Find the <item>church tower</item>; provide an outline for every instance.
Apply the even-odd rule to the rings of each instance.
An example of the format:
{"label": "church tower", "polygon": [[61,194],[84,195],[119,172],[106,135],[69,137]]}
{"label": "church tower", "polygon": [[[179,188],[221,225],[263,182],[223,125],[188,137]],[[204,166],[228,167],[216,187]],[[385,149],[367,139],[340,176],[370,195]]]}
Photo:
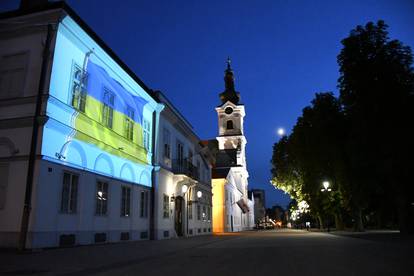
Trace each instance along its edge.
{"label": "church tower", "polygon": [[240,93],[235,90],[235,80],[233,71],[231,67],[231,62],[228,57],[227,64],[227,68],[225,71],[224,79],[225,85],[225,91],[219,94],[221,104],[216,109],[218,116],[219,135],[217,138],[219,146],[219,150],[233,151],[237,151],[237,163],[232,165],[246,167],[245,151],[246,139],[244,135],[244,120],[245,112],[244,105],[240,103]]}
{"label": "church tower", "polygon": [[219,94],[221,104],[215,108],[218,116],[218,135],[214,143],[215,158],[216,162],[212,171],[213,215],[213,232],[235,232],[250,229],[254,226],[254,202],[248,198],[248,179],[249,175],[247,170],[245,149],[247,141],[244,135],[244,124],[245,110],[244,105],[240,103],[240,93],[235,90],[235,79],[230,60],[228,59],[224,76],[225,90]]}

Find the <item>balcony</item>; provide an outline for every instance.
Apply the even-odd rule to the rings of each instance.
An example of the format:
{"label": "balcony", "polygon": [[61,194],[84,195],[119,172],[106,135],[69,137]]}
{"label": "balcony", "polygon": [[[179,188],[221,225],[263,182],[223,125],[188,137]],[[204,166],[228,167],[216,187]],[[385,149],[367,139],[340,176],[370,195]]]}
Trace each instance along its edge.
{"label": "balcony", "polygon": [[194,166],[190,160],[186,159],[173,159],[172,162],[172,170],[174,174],[182,174],[187,176],[193,179],[198,181],[199,179],[199,172],[198,167]]}

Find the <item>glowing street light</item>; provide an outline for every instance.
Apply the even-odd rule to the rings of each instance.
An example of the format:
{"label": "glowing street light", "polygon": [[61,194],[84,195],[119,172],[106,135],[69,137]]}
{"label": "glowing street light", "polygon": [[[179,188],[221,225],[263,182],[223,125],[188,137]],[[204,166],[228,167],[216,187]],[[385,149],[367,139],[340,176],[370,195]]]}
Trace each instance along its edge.
{"label": "glowing street light", "polygon": [[182,189],[181,189],[183,194],[185,194],[187,192],[188,188],[188,186],[184,184],[182,187]]}
{"label": "glowing street light", "polygon": [[322,182],[323,188],[320,190],[323,192],[327,191],[328,192],[332,191],[332,189],[328,187],[330,187],[330,185],[329,181],[324,181]]}

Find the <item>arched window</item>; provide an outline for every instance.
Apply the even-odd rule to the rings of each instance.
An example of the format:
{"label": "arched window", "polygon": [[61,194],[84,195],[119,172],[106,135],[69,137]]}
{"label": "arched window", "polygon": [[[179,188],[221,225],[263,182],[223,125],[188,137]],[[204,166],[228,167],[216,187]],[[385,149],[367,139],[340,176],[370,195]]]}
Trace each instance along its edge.
{"label": "arched window", "polygon": [[233,121],[231,120],[229,120],[225,123],[227,123],[227,129],[233,129]]}

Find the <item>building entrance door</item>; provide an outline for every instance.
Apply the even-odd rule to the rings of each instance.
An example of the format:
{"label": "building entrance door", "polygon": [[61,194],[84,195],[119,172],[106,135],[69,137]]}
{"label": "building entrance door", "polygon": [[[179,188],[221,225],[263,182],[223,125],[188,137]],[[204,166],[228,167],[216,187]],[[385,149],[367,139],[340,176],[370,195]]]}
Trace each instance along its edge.
{"label": "building entrance door", "polygon": [[235,231],[234,230],[233,221],[233,217],[231,214],[231,232]]}
{"label": "building entrance door", "polygon": [[175,202],[175,228],[176,232],[179,237],[183,236],[183,207],[184,199],[181,197],[176,197]]}

